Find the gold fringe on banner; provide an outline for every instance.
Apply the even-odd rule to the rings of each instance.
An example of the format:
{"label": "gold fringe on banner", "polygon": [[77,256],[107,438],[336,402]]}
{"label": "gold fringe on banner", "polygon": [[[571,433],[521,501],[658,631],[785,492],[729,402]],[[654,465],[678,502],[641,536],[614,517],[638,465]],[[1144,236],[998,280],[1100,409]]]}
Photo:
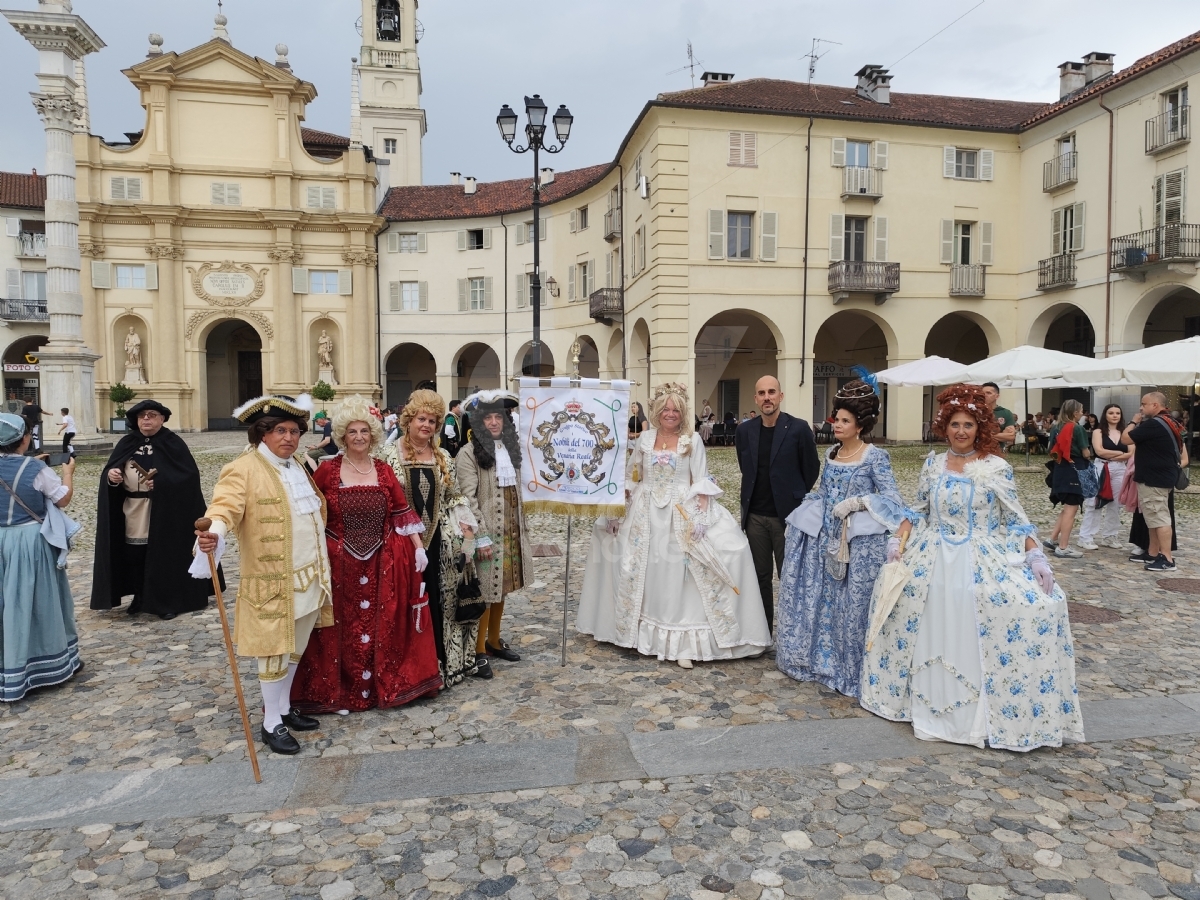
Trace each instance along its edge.
{"label": "gold fringe on banner", "polygon": [[565,501],[548,500],[524,501],[524,509],[526,514],[535,513],[549,513],[563,515],[599,516],[624,517],[626,510],[625,504],[578,504]]}

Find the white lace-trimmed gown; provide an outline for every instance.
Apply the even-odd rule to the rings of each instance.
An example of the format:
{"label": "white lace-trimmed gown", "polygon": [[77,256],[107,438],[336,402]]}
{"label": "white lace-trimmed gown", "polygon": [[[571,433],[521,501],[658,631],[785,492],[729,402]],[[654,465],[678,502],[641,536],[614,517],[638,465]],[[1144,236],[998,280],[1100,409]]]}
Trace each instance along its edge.
{"label": "white lace-trimmed gown", "polygon": [[[655,430],[640,435],[627,468],[631,498],[628,513],[617,536],[609,535],[601,518],[594,528],[577,622],[578,630],[600,641],[637,649],[639,653],[663,660],[723,660],[757,655],[772,644],[747,540],[730,513],[715,500],[721,491],[708,477],[704,445],[698,435],[691,435],[689,453],[654,452]],[[696,517],[708,524],[706,539],[740,593],[735,593],[720,574],[683,551]],[[698,496],[709,496],[707,512],[699,512]],[[639,468],[641,481],[631,481],[635,465]],[[677,505],[684,506],[688,519],[682,518]]]}

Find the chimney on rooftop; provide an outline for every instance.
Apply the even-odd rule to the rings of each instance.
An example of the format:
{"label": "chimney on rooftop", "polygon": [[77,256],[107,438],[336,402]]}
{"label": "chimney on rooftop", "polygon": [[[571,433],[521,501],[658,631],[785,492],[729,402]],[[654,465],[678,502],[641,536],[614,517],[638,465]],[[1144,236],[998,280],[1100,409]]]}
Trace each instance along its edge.
{"label": "chimney on rooftop", "polygon": [[890,104],[890,83],[892,76],[888,74],[888,70],[876,64],[867,64],[855,74],[858,80],[856,91],[857,95],[873,102],[885,105]]}
{"label": "chimney on rooftop", "polygon": [[713,86],[731,82],[734,78],[734,73],[724,73],[718,72],[706,71],[702,73],[702,82],[705,87]]}
{"label": "chimney on rooftop", "polygon": [[1060,100],[1065,98],[1086,86],[1087,81],[1085,71],[1084,63],[1067,61],[1059,65],[1060,77]]}
{"label": "chimney on rooftop", "polygon": [[463,179],[464,193],[468,195],[472,195],[476,193],[477,187],[477,182],[475,177],[471,176],[465,176]]}
{"label": "chimney on rooftop", "polygon": [[1113,71],[1115,54],[1094,51],[1084,55],[1083,62],[1086,84],[1090,85],[1094,82],[1111,75]]}
{"label": "chimney on rooftop", "polygon": [[553,168],[545,167],[540,170],[539,179],[540,186],[544,187],[554,182],[555,172]]}
{"label": "chimney on rooftop", "polygon": [[451,179],[450,184],[453,185],[457,185],[461,183],[461,172],[451,172],[450,175]]}

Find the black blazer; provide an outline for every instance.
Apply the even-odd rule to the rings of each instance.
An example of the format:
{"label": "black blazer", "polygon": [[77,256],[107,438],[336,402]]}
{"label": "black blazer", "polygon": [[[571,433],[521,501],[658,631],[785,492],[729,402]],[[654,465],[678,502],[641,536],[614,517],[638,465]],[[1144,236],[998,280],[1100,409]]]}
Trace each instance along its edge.
{"label": "black blazer", "polygon": [[[771,487],[778,517],[783,520],[799,505],[809,490],[813,488],[819,476],[820,463],[813,431],[806,421],[781,412],[773,430],[771,457]],[[759,441],[761,422],[756,418],[740,424],[736,430],[735,441],[738,463],[742,474],[741,491],[741,523],[744,530],[748,521],[750,502],[754,490],[758,467]]]}

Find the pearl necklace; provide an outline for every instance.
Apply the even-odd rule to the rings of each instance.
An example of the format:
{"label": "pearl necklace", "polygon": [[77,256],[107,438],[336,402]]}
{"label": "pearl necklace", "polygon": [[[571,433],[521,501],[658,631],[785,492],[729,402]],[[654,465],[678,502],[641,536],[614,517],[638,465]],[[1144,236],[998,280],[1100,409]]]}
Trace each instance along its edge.
{"label": "pearl necklace", "polygon": [[853,459],[860,455],[866,446],[865,442],[860,440],[858,449],[847,455],[843,456],[842,451],[845,447],[844,442],[839,448],[835,456],[836,459],[842,461],[848,461]]}
{"label": "pearl necklace", "polygon": [[351,459],[347,455],[343,454],[343,460],[350,465],[352,469],[361,475],[369,475],[371,472],[373,467],[369,462],[368,468],[366,471],[359,469]]}

